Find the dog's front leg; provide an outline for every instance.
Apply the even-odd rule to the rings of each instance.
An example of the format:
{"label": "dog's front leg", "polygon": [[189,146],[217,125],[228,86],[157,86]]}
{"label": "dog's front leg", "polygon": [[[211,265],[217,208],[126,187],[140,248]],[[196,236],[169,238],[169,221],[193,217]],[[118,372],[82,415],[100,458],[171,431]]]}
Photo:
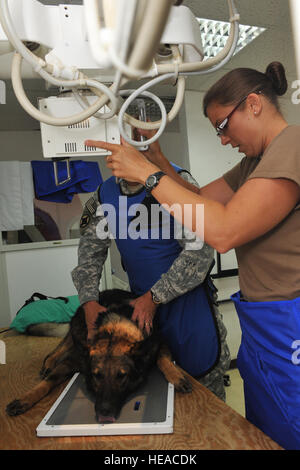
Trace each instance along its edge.
{"label": "dog's front leg", "polygon": [[157,362],[158,367],[165,376],[166,380],[174,385],[176,391],[183,393],[188,393],[192,391],[192,385],[187,376],[173,363],[170,351],[166,345],[162,345],[159,352]]}
{"label": "dog's front leg", "polygon": [[40,373],[41,378],[44,378],[52,372],[58,363],[62,362],[67,356],[73,353],[74,346],[72,336],[70,331],[66,336],[51,353],[48,354],[44,360]]}
{"label": "dog's front leg", "polygon": [[69,377],[73,375],[77,370],[74,366],[72,359],[70,359],[56,366],[47,377],[38,384],[21,398],[13,401],[7,405],[6,410],[7,414],[11,416],[16,416],[20,414],[24,413],[32,407],[39,401],[44,397],[54,388],[58,385],[63,382]]}

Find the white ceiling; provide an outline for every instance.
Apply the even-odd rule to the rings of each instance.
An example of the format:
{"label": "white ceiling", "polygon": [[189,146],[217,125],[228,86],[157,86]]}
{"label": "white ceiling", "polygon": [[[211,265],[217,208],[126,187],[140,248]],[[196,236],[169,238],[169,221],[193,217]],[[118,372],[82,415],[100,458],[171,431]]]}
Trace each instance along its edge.
{"label": "white ceiling", "polygon": [[[205,89],[220,76],[228,70],[237,67],[249,67],[257,69],[264,72],[268,64],[273,61],[278,61],[282,62],[286,69],[289,80],[295,80],[296,76],[293,41],[291,28],[289,4],[289,0],[236,0],[235,3],[240,16],[240,20],[241,24],[265,27],[267,30],[249,45],[241,51],[216,75],[200,77],[193,79],[191,86]],[[184,0],[183,4],[191,8],[194,14],[199,17],[207,18],[224,21],[228,21],[229,15],[226,0]]]}
{"label": "white ceiling", "polygon": [[[296,79],[296,72],[294,56],[294,50],[290,19],[289,0],[235,0],[236,7],[240,15],[240,22],[243,24],[253,25],[265,27],[267,30],[250,44],[232,58],[229,63],[219,71],[209,75],[189,77],[187,81],[187,88],[193,90],[199,90],[204,91],[221,76],[228,70],[237,67],[248,67],[255,68],[264,72],[269,63],[276,60],[282,62],[286,69],[288,80],[290,84]],[[226,0],[184,0],[182,4],[189,7],[197,17],[207,18],[224,21],[228,21],[229,14]],[[26,87],[34,96],[40,88],[36,80],[27,80]],[[45,4],[53,4],[65,3],[74,4],[81,4],[83,0],[67,0],[63,1],[55,0],[39,0]],[[0,128],[2,127],[3,121],[0,116]],[[16,108],[14,103],[14,109],[13,113],[15,117]]]}

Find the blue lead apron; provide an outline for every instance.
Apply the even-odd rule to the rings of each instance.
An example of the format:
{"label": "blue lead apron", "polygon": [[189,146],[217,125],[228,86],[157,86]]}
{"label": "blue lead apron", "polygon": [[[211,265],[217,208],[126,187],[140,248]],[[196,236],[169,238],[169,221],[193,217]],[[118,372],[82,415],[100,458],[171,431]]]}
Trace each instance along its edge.
{"label": "blue lead apron", "polygon": [[[128,275],[131,291],[138,295],[142,295],[150,289],[170,267],[178,256],[182,249],[174,236],[174,219],[165,210],[161,223],[155,225],[147,219],[147,223],[143,225],[135,215],[145,200],[146,194],[144,189],[134,195],[122,196],[119,185],[115,184],[115,178],[113,177],[105,181],[99,189],[99,200],[106,213],[104,204],[111,204],[115,209],[115,217],[105,214],[110,230],[113,234],[122,259],[123,266]],[[206,288],[212,295],[212,292],[206,283],[166,304],[161,304],[156,311],[161,336],[169,347],[175,361],[192,376],[202,376],[208,373],[219,360],[220,350],[220,341],[210,297],[207,293]],[[164,238],[163,234],[169,223],[170,235]],[[153,203],[159,205],[157,201],[152,198],[146,198]],[[139,232],[137,237],[137,225],[140,225]],[[152,207],[148,208],[148,214]],[[124,236],[128,233],[132,236]]]}
{"label": "blue lead apron", "polygon": [[284,301],[260,302],[242,301],[240,291],[231,297],[234,302],[239,317],[242,333],[242,339],[237,360],[239,370],[244,382],[246,418],[286,449],[300,449],[300,298]]}

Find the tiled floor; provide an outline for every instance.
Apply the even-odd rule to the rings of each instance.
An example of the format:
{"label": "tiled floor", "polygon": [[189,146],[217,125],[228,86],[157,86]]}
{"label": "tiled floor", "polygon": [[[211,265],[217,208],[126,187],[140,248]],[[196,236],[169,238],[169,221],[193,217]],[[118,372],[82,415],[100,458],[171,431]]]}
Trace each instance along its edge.
{"label": "tiled floor", "polygon": [[245,416],[244,399],[243,387],[243,383],[239,373],[238,369],[230,369],[227,373],[230,377],[231,386],[226,387],[226,401],[227,405],[234,409],[236,411],[243,416]]}

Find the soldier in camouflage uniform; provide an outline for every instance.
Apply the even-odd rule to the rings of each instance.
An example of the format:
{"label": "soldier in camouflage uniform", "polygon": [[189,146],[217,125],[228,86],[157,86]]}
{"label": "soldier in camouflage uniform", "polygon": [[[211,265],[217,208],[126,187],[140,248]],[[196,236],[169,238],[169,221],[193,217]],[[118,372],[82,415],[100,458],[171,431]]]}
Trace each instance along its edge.
{"label": "soldier in camouflage uniform", "polygon": [[[188,249],[191,242],[190,234],[180,226],[182,237],[177,240],[181,248],[179,255],[171,265],[167,272],[164,272],[151,288],[151,295],[147,292],[138,298],[142,301],[136,305],[133,316],[141,329],[145,328],[149,334],[152,319],[159,304],[167,304],[173,300],[191,291],[201,284],[205,279],[213,261],[213,249],[204,243],[201,249]],[[109,234],[108,225],[99,200],[98,190],[85,206],[81,220],[81,235],[78,254],[78,266],[72,271],[72,278],[78,292],[81,305],[85,307],[87,323],[90,332],[92,314],[88,313],[89,309],[95,313],[101,310],[97,304],[99,293],[99,285],[103,266],[105,262],[111,242]],[[214,311],[216,328],[218,333],[219,343],[219,351],[217,360],[207,374],[198,378],[199,382],[208,388],[225,402],[225,393],[223,376],[230,366],[230,355],[226,340],[227,333],[220,314],[217,308],[217,296],[214,292],[212,307]],[[140,185],[131,183],[121,180],[119,184],[122,195],[130,196],[137,193],[144,188]],[[180,176],[194,185],[198,185],[192,176],[186,170],[180,170]],[[147,309],[142,307],[148,305]]]}

